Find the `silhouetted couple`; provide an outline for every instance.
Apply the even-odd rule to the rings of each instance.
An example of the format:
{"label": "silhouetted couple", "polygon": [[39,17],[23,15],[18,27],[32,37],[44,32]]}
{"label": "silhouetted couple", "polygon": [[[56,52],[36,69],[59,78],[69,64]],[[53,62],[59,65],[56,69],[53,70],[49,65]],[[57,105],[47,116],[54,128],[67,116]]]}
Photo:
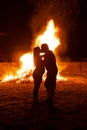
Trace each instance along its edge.
{"label": "silhouetted couple", "polygon": [[[34,52],[33,53],[34,59],[35,69],[33,73],[34,83],[33,98],[34,103],[38,103],[38,91],[40,87],[40,85],[42,81],[42,77],[45,72],[45,68],[47,71],[47,73],[45,83],[45,87],[47,92],[47,96],[48,96],[46,101],[48,102],[46,103],[52,103],[56,87],[56,78],[58,71],[57,65],[56,64],[56,60],[55,56],[51,50],[50,51],[48,45],[44,43],[44,44],[41,45],[41,49],[38,47],[34,48]],[[44,54],[43,56],[39,55],[41,54],[42,51]]]}

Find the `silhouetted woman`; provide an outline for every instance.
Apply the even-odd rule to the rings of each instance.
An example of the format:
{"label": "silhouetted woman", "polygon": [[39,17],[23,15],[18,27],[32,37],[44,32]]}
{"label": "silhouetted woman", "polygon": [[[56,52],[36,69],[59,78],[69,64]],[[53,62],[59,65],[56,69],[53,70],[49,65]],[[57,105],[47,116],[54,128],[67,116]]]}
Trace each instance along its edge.
{"label": "silhouetted woman", "polygon": [[34,103],[38,103],[38,91],[40,87],[40,85],[42,81],[42,77],[45,71],[43,63],[42,58],[40,55],[41,50],[40,49],[39,47],[35,47],[33,53],[33,57],[34,61],[35,69],[33,73],[34,83],[33,95],[33,99]]}

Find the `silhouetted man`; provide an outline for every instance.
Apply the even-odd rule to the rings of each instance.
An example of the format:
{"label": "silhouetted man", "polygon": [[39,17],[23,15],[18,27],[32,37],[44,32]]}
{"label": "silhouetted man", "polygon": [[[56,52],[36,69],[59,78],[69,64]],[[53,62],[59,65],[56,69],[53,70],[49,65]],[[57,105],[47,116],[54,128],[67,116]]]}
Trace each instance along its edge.
{"label": "silhouetted man", "polygon": [[54,97],[54,93],[56,88],[56,78],[58,71],[57,65],[56,64],[56,60],[55,56],[51,50],[49,50],[49,48],[47,44],[42,44],[41,47],[42,51],[45,53],[44,58],[44,65],[47,71],[47,75],[45,83],[45,85],[47,92],[48,96],[47,101],[48,103],[52,103],[53,97]]}

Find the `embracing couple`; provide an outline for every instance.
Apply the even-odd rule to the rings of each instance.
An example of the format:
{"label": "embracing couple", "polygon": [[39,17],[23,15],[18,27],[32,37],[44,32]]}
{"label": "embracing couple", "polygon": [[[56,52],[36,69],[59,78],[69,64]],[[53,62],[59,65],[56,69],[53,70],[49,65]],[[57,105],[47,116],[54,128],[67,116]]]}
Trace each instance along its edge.
{"label": "embracing couple", "polygon": [[[38,93],[40,86],[40,85],[42,81],[42,77],[45,72],[45,68],[47,72],[46,76],[45,85],[45,87],[47,92],[47,96],[48,96],[46,101],[48,102],[46,103],[52,103],[56,87],[56,78],[58,71],[57,65],[56,64],[56,60],[55,56],[51,50],[49,50],[49,48],[47,44],[45,43],[41,45],[41,50],[39,47],[35,47],[33,52],[33,56],[34,60],[35,69],[33,73],[34,82],[33,97],[33,101],[34,103],[38,103]],[[40,54],[43,53],[43,55]]]}

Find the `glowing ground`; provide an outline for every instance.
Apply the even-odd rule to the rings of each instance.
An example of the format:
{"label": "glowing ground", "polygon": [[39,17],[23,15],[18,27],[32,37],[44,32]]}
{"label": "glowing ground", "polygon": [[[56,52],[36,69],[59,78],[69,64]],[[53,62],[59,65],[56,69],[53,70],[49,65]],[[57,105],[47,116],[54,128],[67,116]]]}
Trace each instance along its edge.
{"label": "glowing ground", "polygon": [[87,129],[87,75],[70,75],[72,76],[67,76],[69,80],[67,81],[61,81],[57,82],[57,86],[55,95],[53,107],[48,106],[45,101],[46,97],[47,97],[46,92],[44,87],[44,83],[43,82],[39,91],[39,98],[40,104],[36,107],[32,107],[32,99],[33,83],[27,82],[23,82],[18,84],[14,82],[12,82],[4,83],[0,84],[0,130],[8,129],[11,130],[22,130],[20,129],[29,130],[43,130],[47,129],[56,130],[61,130],[82,129]]}

